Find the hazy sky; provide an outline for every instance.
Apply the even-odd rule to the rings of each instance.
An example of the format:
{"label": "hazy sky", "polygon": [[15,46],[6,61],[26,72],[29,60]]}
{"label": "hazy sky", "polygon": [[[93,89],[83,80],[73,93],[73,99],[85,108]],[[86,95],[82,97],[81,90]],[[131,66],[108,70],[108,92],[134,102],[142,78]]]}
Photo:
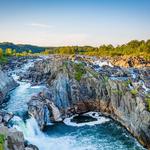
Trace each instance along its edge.
{"label": "hazy sky", "polygon": [[30,44],[47,46],[78,45],[90,45],[97,46],[102,44],[106,44],[110,43],[115,45],[128,42],[133,39],[146,39],[150,38],[150,0],[0,0],[0,42],[7,41],[17,43],[26,43]]}

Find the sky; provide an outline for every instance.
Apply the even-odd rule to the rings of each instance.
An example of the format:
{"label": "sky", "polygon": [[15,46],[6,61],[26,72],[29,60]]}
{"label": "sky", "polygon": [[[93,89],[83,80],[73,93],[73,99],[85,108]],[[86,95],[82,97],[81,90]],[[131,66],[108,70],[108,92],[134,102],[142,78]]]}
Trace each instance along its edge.
{"label": "sky", "polygon": [[0,42],[12,42],[18,44],[30,44],[42,46],[56,46],[79,45],[81,46],[85,45],[98,46],[104,44],[111,44],[116,45],[126,43],[131,40],[137,39],[138,40],[145,40],[150,39],[150,0],[0,0]]}

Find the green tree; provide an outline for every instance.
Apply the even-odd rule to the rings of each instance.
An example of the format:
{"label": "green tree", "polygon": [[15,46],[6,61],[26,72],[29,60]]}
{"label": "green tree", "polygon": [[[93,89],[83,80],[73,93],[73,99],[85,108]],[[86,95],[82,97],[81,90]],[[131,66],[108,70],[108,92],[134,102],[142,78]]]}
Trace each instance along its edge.
{"label": "green tree", "polygon": [[1,47],[0,49],[0,58],[4,57],[3,56],[3,51]]}
{"label": "green tree", "polygon": [[11,56],[12,54],[12,49],[11,48],[7,48],[5,53],[7,57],[8,56]]}
{"label": "green tree", "polygon": [[12,53],[15,57],[16,54],[16,49],[14,49]]}
{"label": "green tree", "polygon": [[29,50],[28,53],[31,54],[32,54],[32,50]]}

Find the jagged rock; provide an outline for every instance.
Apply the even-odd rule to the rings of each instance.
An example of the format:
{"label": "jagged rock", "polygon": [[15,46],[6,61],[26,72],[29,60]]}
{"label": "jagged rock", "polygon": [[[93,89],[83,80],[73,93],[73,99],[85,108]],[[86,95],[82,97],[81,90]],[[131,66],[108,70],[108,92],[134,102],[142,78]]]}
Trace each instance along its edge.
{"label": "jagged rock", "polygon": [[8,149],[11,150],[23,150],[24,148],[24,140],[23,133],[15,130],[16,129],[10,129],[9,134],[7,136],[7,141]]}
{"label": "jagged rock", "polygon": [[33,96],[31,100],[28,103],[28,113],[33,116],[34,116],[37,121],[39,126],[40,126],[41,129],[44,129],[45,126],[50,124],[52,122],[60,121],[62,120],[58,109],[53,103],[54,102],[52,102],[48,100],[43,97],[42,98],[43,94],[44,93],[40,93],[37,97]]}
{"label": "jagged rock", "polygon": [[2,124],[7,125],[9,121],[14,115],[12,113],[2,112],[1,110],[0,115],[0,124]]}
{"label": "jagged rock", "polygon": [[9,91],[10,91],[16,87],[17,86],[19,85],[14,81],[12,77],[8,77],[7,74],[0,70],[0,104],[3,103],[4,100]]}
{"label": "jagged rock", "polygon": [[24,149],[27,150],[39,150],[35,145],[29,144],[31,145],[29,145]]}
{"label": "jagged rock", "polygon": [[14,116],[12,113],[5,113],[4,111],[3,116],[3,121],[6,125],[8,123],[10,119]]}

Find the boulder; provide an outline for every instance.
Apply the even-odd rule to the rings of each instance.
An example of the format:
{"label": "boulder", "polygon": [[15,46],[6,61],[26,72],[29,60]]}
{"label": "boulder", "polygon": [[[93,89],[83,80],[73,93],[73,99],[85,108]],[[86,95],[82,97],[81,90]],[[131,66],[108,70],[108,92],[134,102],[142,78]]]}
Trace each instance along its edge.
{"label": "boulder", "polygon": [[5,150],[24,150],[25,146],[24,148],[24,140],[23,133],[19,131],[18,131],[15,129],[9,128],[5,126],[0,126],[0,134],[4,136],[4,141],[3,145]]}
{"label": "boulder", "polygon": [[29,145],[26,147],[25,146],[25,150],[39,150],[38,147],[37,147],[34,145],[31,144]]}
{"label": "boulder", "polygon": [[24,140],[23,133],[18,131],[14,129],[9,129],[9,131],[7,137],[7,142],[8,150],[24,150]]}
{"label": "boulder", "polygon": [[9,121],[14,115],[11,113],[0,111],[0,124],[5,124],[6,126]]}

